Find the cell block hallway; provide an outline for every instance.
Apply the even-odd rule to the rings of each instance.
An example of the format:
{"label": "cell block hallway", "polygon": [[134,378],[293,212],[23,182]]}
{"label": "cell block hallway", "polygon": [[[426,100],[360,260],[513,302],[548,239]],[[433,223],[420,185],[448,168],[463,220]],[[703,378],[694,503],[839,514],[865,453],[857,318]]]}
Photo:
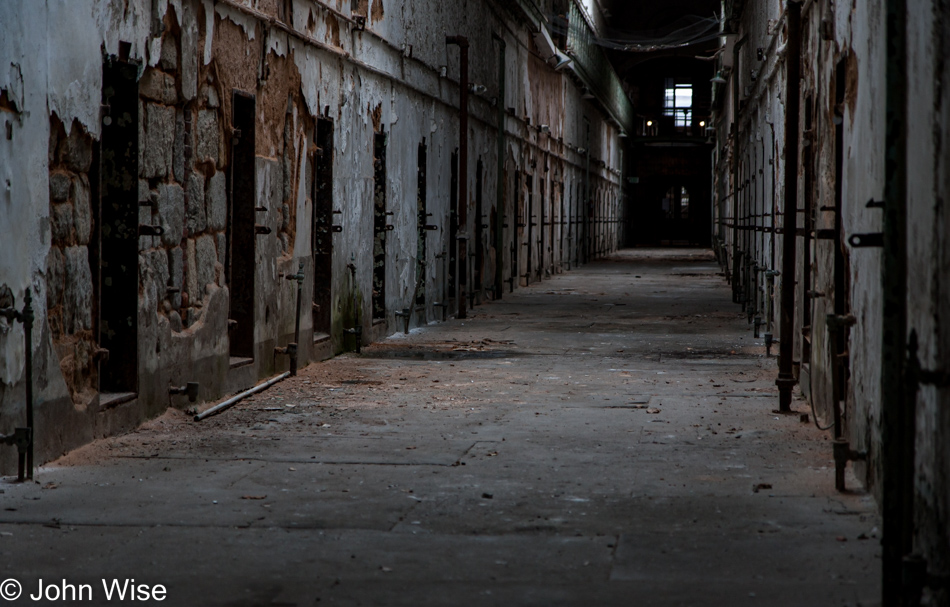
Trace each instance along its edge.
{"label": "cell block hallway", "polygon": [[950,197],[950,8],[938,1],[872,0],[849,7],[829,0],[510,0],[10,0],[0,4],[0,231],[0,557],[0,598],[18,604],[161,602],[178,605],[804,605],[950,607],[950,221],[943,201]]}

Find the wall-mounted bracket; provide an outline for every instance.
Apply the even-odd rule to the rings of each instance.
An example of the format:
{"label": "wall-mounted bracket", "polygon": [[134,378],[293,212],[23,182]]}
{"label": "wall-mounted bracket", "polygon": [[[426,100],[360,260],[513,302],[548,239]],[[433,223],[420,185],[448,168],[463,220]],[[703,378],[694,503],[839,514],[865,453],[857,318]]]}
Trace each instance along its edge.
{"label": "wall-mounted bracket", "polygon": [[183,386],[169,386],[169,395],[183,394],[187,395],[189,402],[196,402],[200,385],[199,382],[188,382]]}
{"label": "wall-mounted bracket", "polygon": [[407,334],[409,333],[409,325],[411,317],[411,311],[409,308],[405,308],[394,313],[396,317],[404,318],[404,333]]}
{"label": "wall-mounted bracket", "polygon": [[442,321],[445,322],[447,314],[447,310],[449,306],[447,303],[440,302],[432,303],[432,307],[441,308],[442,312]]}
{"label": "wall-mounted bracket", "polygon": [[884,247],[884,237],[883,233],[868,233],[866,234],[854,234],[849,237],[848,242],[853,247]]}
{"label": "wall-mounted bracket", "polygon": [[920,605],[924,588],[929,588],[935,590],[947,590],[950,586],[950,575],[941,575],[930,572],[927,561],[921,556],[917,554],[903,556],[901,582],[905,605]]}
{"label": "wall-mounted bracket", "polygon": [[833,447],[833,453],[836,469],[836,490],[843,491],[846,489],[844,479],[844,473],[845,467],[848,461],[867,461],[867,453],[862,451],[858,451],[851,449],[850,444],[845,438],[840,438],[834,440]]}
{"label": "wall-mounted bracket", "polygon": [[139,236],[160,236],[164,234],[164,227],[157,225],[139,225]]}
{"label": "wall-mounted bracket", "polygon": [[[32,441],[32,428],[15,428],[14,433],[9,435],[0,435],[0,444],[15,446],[18,452],[18,482],[23,482],[26,478],[26,464],[27,454]],[[32,470],[29,475],[32,477]]]}

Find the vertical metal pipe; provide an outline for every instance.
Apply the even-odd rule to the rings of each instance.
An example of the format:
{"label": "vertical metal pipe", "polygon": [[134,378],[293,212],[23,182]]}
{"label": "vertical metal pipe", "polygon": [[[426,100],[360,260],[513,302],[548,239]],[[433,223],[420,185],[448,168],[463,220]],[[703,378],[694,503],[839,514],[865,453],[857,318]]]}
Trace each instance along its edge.
{"label": "vertical metal pipe", "polygon": [[23,318],[25,337],[26,410],[27,426],[30,432],[29,446],[27,452],[27,478],[32,480],[34,467],[34,446],[35,442],[33,388],[33,345],[32,334],[34,319],[31,290],[27,288],[25,292]]}
{"label": "vertical metal pipe", "polygon": [[[540,207],[538,221],[538,238],[537,242],[539,251],[538,254],[538,281],[541,282],[543,277],[545,258],[545,253],[544,249],[546,224],[545,219],[545,213],[549,189],[546,185],[547,181],[547,174],[545,173],[540,177],[539,188],[539,199]],[[548,160],[544,159],[545,167]]]}
{"label": "vertical metal pipe", "polygon": [[735,43],[733,50],[733,57],[732,80],[733,85],[732,106],[732,155],[733,161],[732,196],[733,210],[732,217],[733,231],[732,254],[732,277],[733,303],[739,303],[741,285],[740,280],[741,273],[739,249],[739,200],[740,181],[739,125],[738,120],[739,112],[740,76],[739,63],[740,59],[739,52],[747,38],[742,38]]}
{"label": "vertical metal pipe", "polygon": [[591,150],[590,125],[589,121],[585,116],[586,130],[586,139],[585,148],[586,152],[585,167],[585,172],[583,210],[583,262],[586,263],[590,260],[590,240],[591,198]]}
{"label": "vertical metal pipe", "polygon": [[[356,353],[361,354],[362,332],[363,329],[361,315],[362,301],[356,297],[357,292],[354,290],[354,301],[355,317],[354,336],[356,344]],[[355,265],[353,268],[354,281],[355,279]]]}
{"label": "vertical metal pipe", "polygon": [[745,148],[744,153],[745,160],[744,165],[742,187],[742,233],[743,279],[741,300],[742,310],[747,312],[749,308],[749,297],[751,280],[750,276],[752,253],[750,244],[751,208],[751,163],[749,150]]}
{"label": "vertical metal pipe", "polygon": [[493,39],[499,43],[498,83],[499,89],[497,104],[497,166],[496,189],[495,240],[495,297],[500,300],[503,294],[504,246],[504,231],[505,209],[504,201],[505,129],[505,103],[506,81],[505,75],[506,53],[506,43],[500,35],[493,33]]}
{"label": "vertical metal pipe", "polygon": [[915,399],[905,399],[904,380],[904,357],[906,350],[907,316],[906,302],[907,236],[906,216],[907,94],[907,0],[887,0],[886,5],[886,107],[883,276],[883,302],[881,367],[882,405],[881,435],[883,533],[882,538],[882,606],[890,607],[901,603],[901,558],[912,550],[914,436],[908,436],[916,403]]}
{"label": "vertical metal pipe", "polygon": [[710,190],[716,196],[716,203],[713,212],[716,219],[711,240],[714,244],[715,253],[721,266],[723,262],[722,257],[721,244],[723,236],[723,206],[721,181],[717,183],[715,176],[722,174],[719,169],[720,165],[717,161],[717,152],[715,149],[711,152],[712,156],[711,165],[716,168],[711,179]]}
{"label": "vertical metal pipe", "polygon": [[[765,261],[765,253],[766,229],[765,225],[766,211],[766,191],[765,186],[766,182],[765,177],[766,158],[765,139],[764,134],[761,134],[761,144],[762,154],[760,174],[761,187],[760,214],[759,221],[760,247],[759,256],[762,260],[763,272],[763,278],[766,274],[764,272],[772,270],[771,265],[767,265]],[[764,283],[758,286],[760,295],[764,298],[765,294],[765,287]],[[759,313],[764,312],[764,307],[760,303],[760,308]]]}
{"label": "vertical metal pipe", "polygon": [[458,222],[459,226],[458,239],[458,291],[456,299],[458,303],[458,309],[457,318],[464,320],[467,316],[466,300],[467,284],[467,247],[468,235],[467,231],[468,183],[468,111],[469,79],[468,69],[469,55],[469,40],[463,36],[449,36],[445,39],[447,44],[458,46],[460,50],[460,78],[459,139],[459,159]]}
{"label": "vertical metal pipe", "polygon": [[791,412],[792,390],[796,382],[792,371],[795,291],[798,186],[799,122],[800,104],[801,20],[801,3],[789,0],[787,11],[788,36],[786,65],[787,85],[785,136],[785,177],[784,182],[785,194],[783,224],[783,258],[781,282],[780,348],[779,375],[776,381],[780,395],[779,411]]}
{"label": "vertical metal pipe", "polygon": [[302,299],[302,288],[304,277],[304,262],[301,260],[298,267],[298,272],[295,278],[297,285],[297,293],[296,310],[295,329],[294,346],[290,351],[290,371],[292,377],[297,375],[300,338],[300,322]]}
{"label": "vertical metal pipe", "polygon": [[771,133],[771,156],[770,161],[772,166],[770,183],[771,187],[770,206],[770,214],[771,218],[770,225],[771,230],[769,242],[770,248],[770,256],[769,267],[771,271],[776,271],[775,251],[776,231],[776,202],[775,198],[776,188],[777,164],[775,157],[775,130],[774,123],[770,122],[768,123]]}

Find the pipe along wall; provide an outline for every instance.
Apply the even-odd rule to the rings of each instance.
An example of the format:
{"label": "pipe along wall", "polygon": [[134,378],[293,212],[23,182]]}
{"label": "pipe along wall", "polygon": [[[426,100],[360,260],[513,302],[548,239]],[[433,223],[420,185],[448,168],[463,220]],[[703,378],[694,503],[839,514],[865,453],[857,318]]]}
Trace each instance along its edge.
{"label": "pipe along wall", "polygon": [[[27,368],[34,375],[36,464],[40,464],[95,438],[129,430],[168,407],[215,401],[301,365],[351,350],[403,329],[459,316],[511,289],[562,271],[561,259],[584,261],[615,250],[623,240],[621,130],[599,99],[585,99],[581,78],[570,70],[555,71],[532,40],[539,27],[528,14],[496,12],[490,0],[471,2],[448,12],[436,1],[387,0],[387,9],[348,19],[320,1],[259,9],[229,0],[184,0],[116,12],[108,0],[95,0],[85,7],[62,2],[34,12],[19,3],[0,3],[0,37],[16,64],[0,75],[8,137],[0,139],[0,166],[18,176],[1,194],[0,225],[18,227],[0,238],[0,278],[19,302],[33,288],[36,320],[29,349],[18,331],[0,331],[0,435],[23,426]],[[574,193],[568,225],[557,225],[562,189]],[[0,472],[17,469],[15,450],[1,450]],[[556,250],[564,228],[575,230],[563,253]],[[518,223],[543,223],[530,236]],[[420,200],[427,218],[420,225]]]}

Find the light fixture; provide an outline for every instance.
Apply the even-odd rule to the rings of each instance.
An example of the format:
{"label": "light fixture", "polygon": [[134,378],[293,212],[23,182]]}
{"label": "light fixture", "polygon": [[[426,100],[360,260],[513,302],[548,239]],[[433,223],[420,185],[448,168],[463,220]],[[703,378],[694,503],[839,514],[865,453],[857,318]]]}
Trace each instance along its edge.
{"label": "light fixture", "polygon": [[487,87],[483,85],[475,83],[469,84],[469,91],[475,95],[479,95],[483,94],[487,92]]}
{"label": "light fixture", "polygon": [[628,136],[626,132],[625,131],[621,131],[619,135],[620,138],[628,138]]}
{"label": "light fixture", "polygon": [[555,60],[555,64],[553,69],[556,71],[560,71],[564,69],[570,65],[573,61],[573,59],[564,53],[560,51],[555,51],[553,58]]}
{"label": "light fixture", "polygon": [[589,89],[585,88],[584,90],[583,88],[582,98],[586,100],[593,99],[595,98],[595,94],[594,96]]}
{"label": "light fixture", "polygon": [[727,80],[722,76],[721,72],[718,72],[710,81],[713,83],[719,84],[723,84],[727,83]]}
{"label": "light fixture", "polygon": [[705,127],[706,123],[705,121],[700,121],[699,124],[700,127]]}
{"label": "light fixture", "polygon": [[647,126],[650,127],[653,125],[653,121],[652,120],[648,120],[646,123]]}

